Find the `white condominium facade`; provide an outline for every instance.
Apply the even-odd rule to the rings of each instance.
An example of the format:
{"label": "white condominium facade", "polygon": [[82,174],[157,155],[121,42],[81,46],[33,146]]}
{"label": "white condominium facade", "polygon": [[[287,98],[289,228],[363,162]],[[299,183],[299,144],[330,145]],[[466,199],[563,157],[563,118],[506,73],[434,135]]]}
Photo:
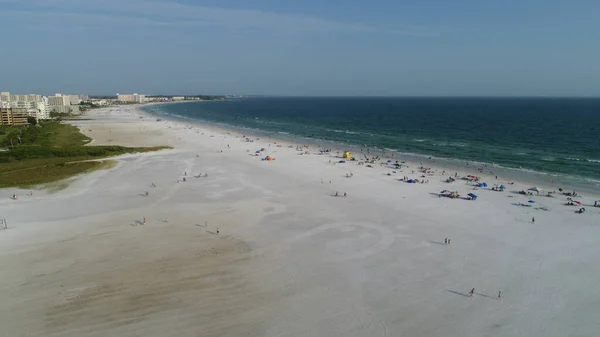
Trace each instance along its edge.
{"label": "white condominium facade", "polygon": [[136,93],[132,94],[121,94],[117,93],[117,100],[118,102],[129,103],[145,103],[146,99],[145,95],[141,95]]}

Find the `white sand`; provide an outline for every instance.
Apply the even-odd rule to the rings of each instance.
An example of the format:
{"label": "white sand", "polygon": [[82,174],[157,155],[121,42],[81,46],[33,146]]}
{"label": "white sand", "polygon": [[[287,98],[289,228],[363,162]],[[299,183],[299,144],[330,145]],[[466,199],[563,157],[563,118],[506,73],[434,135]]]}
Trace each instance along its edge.
{"label": "white sand", "polygon": [[[317,154],[299,155],[295,148],[269,146],[268,141],[243,142],[240,137],[203,126],[190,127],[180,122],[158,122],[129,108],[97,110],[89,114],[94,120],[77,122],[85,133],[94,138],[94,144],[173,145],[175,150],[121,156],[115,168],[78,177],[66,189],[52,194],[4,189],[0,207],[0,218],[7,218],[9,230],[0,230],[0,292],[2,336],[512,336],[598,336],[600,332],[600,264],[600,209],[587,206],[584,214],[575,214],[576,207],[564,206],[565,198],[529,197],[479,188],[477,201],[453,200],[434,195],[444,189],[459,190],[464,196],[473,189],[462,181],[446,184],[440,174],[428,177],[430,184],[409,184],[397,181],[401,176],[420,177],[409,168],[389,177],[390,168],[359,166],[355,163],[329,165],[330,156]],[[262,147],[277,160],[268,163],[249,154]],[[550,211],[511,205],[532,199]],[[593,196],[576,199],[593,205]],[[452,239],[452,246],[442,244],[447,236]],[[529,186],[510,186],[508,190],[520,190]],[[209,173],[207,178],[194,178],[198,173]],[[175,182],[186,173],[187,182]],[[336,191],[349,197],[331,197]],[[474,286],[475,297],[466,296]],[[9,199],[17,191],[19,200]]]}

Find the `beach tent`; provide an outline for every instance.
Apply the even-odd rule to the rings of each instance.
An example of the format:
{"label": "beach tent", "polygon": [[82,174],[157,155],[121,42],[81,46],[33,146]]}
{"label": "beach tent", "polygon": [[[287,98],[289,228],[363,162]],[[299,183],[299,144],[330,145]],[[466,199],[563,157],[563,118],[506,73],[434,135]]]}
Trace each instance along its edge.
{"label": "beach tent", "polygon": [[539,193],[543,191],[542,189],[536,186],[530,188],[527,190],[532,191],[534,191],[539,194]]}
{"label": "beach tent", "polygon": [[485,182],[483,182],[479,184],[479,187],[488,187],[488,184]]}
{"label": "beach tent", "polygon": [[529,200],[528,202],[533,204],[534,202],[535,204],[535,200]]}
{"label": "beach tent", "polygon": [[353,156],[352,155],[349,151],[345,151],[343,154],[343,158],[348,159],[349,159]]}
{"label": "beach tent", "polygon": [[468,196],[474,199],[477,199],[478,196],[477,195],[473,193],[469,193]]}

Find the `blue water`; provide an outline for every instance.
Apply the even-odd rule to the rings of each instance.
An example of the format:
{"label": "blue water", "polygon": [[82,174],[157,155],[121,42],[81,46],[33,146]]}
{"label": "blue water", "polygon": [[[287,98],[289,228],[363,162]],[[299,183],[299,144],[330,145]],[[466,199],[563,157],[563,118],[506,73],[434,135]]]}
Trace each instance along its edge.
{"label": "blue water", "polygon": [[354,145],[391,149],[399,152],[482,163],[525,171],[529,170],[559,176],[566,176],[600,182],[600,99],[564,98],[362,98],[253,98],[225,101],[180,103],[145,107],[146,111],[157,114],[167,114],[234,126]]}

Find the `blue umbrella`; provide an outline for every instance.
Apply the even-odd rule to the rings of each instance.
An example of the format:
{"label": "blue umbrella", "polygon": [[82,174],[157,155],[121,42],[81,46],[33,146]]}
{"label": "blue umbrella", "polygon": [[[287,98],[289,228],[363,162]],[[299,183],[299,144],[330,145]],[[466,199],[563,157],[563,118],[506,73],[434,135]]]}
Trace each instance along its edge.
{"label": "blue umbrella", "polygon": [[531,203],[535,203],[535,200],[530,200],[527,202]]}

